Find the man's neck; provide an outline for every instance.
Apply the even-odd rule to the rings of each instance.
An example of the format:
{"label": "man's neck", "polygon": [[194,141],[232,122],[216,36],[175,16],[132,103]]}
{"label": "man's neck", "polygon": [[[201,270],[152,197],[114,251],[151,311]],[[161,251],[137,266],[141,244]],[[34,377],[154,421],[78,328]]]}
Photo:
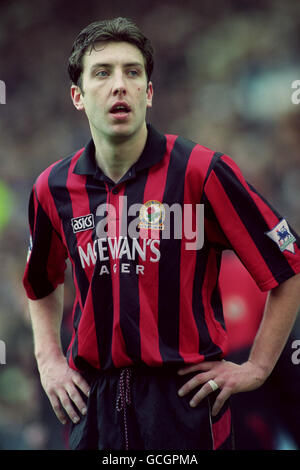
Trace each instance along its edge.
{"label": "man's neck", "polygon": [[117,183],[128,170],[139,158],[145,146],[147,135],[146,123],[137,134],[129,138],[112,141],[99,136],[96,132],[92,132],[92,136],[95,144],[95,156],[97,164],[106,175],[112,180]]}

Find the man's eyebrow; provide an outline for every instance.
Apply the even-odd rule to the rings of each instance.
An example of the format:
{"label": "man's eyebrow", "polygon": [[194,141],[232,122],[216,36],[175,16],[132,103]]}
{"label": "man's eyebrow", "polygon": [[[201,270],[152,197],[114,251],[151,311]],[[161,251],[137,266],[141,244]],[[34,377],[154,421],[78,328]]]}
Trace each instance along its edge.
{"label": "man's eyebrow", "polygon": [[130,62],[132,63],[127,63],[123,65],[126,67],[130,67],[128,66],[134,67],[132,66],[138,67],[136,66],[143,68],[144,65],[142,63],[138,62]]}
{"label": "man's eyebrow", "polygon": [[[108,68],[112,68],[114,64],[113,63],[109,63],[97,62],[91,66],[91,71],[92,71],[97,68],[102,67]],[[143,68],[144,66],[142,63],[138,62],[130,62],[128,63],[121,64],[124,66],[122,67],[138,67]]]}
{"label": "man's eyebrow", "polygon": [[91,66],[91,70],[93,70],[100,67],[111,67],[112,65],[108,63],[96,63]]}

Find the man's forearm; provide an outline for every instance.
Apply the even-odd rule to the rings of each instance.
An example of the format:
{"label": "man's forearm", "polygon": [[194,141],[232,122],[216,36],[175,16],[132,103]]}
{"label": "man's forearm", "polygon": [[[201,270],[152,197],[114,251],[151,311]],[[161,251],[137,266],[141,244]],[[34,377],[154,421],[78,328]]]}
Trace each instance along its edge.
{"label": "man's forearm", "polygon": [[285,345],[294,324],[300,304],[300,273],[283,283],[271,291],[267,302],[263,318],[250,353],[249,360],[259,366],[264,371],[267,377],[271,373]]}
{"label": "man's forearm", "polygon": [[29,309],[33,332],[34,344],[34,351],[38,364],[43,363],[50,356],[61,355],[62,353],[60,332],[63,313],[64,287],[61,283],[56,289],[56,290],[46,297],[38,300],[29,300]]}
{"label": "man's forearm", "polygon": [[270,294],[262,321],[254,342],[248,361],[242,364],[236,364],[229,361],[207,361],[180,369],[178,374],[183,375],[193,372],[200,372],[183,385],[178,392],[181,397],[197,387],[201,386],[190,402],[191,406],[197,406],[197,404],[213,391],[208,381],[213,380],[220,390],[213,407],[212,414],[216,415],[220,410],[227,399],[234,393],[251,391],[262,385],[272,371],[285,345],[295,321],[300,301],[300,273],[274,289]]}

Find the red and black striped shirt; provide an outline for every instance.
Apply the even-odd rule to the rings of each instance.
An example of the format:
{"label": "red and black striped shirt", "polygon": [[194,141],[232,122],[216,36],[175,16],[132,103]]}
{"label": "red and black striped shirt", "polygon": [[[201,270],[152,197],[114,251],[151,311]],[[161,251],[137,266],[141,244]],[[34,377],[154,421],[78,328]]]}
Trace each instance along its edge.
{"label": "red and black striped shirt", "polygon": [[[145,364],[152,367],[168,364],[186,364],[222,358],[227,350],[227,339],[218,282],[222,251],[228,249],[234,250],[262,290],[269,290],[300,271],[300,243],[298,237],[282,218],[245,180],[236,164],[227,156],[175,135],[162,135],[148,124],[148,136],[144,150],[139,159],[116,185],[96,165],[94,145],[92,139],[85,148],[53,164],[38,177],[34,185],[29,204],[29,216],[32,244],[24,276],[24,285],[29,298],[38,299],[47,296],[63,281],[67,257],[71,262],[76,293],[73,311],[73,332],[67,355],[70,367],[81,371],[91,366],[103,370],[135,364]],[[204,243],[194,249],[187,249],[188,239],[183,223],[178,237],[178,208],[182,221],[191,220],[195,229],[196,209],[204,206],[203,226],[197,228],[204,234]],[[163,220],[164,208],[171,208],[167,226]],[[129,228],[133,223],[136,228],[137,237],[128,236]],[[168,227],[168,236],[163,235]]]}

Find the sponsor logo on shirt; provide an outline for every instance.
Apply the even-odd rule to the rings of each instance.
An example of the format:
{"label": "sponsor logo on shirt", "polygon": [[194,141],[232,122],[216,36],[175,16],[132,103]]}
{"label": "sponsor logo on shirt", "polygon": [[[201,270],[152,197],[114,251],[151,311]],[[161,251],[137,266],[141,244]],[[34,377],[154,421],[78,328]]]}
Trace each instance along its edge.
{"label": "sponsor logo on shirt", "polygon": [[[139,259],[142,262],[149,261],[154,264],[160,260],[160,240],[144,239],[133,239],[129,244],[129,239],[123,236],[116,238],[108,238],[96,239],[93,243],[89,242],[85,247],[81,246],[78,246],[78,250],[82,268],[85,269],[86,267],[95,266],[97,259],[100,261],[101,265],[99,274],[109,274],[109,268],[107,264],[101,264],[109,261],[113,262],[111,268],[115,274],[118,269],[118,260],[125,261],[120,263],[119,267],[121,273],[129,274],[132,267],[130,261]],[[144,265],[138,264],[134,266],[136,274],[144,274]]]}
{"label": "sponsor logo on shirt", "polygon": [[94,228],[95,227],[93,214],[89,214],[84,216],[73,218],[71,219],[71,223],[73,231],[73,233],[82,232],[80,231],[90,230]]}
{"label": "sponsor logo on shirt", "polygon": [[288,225],[287,221],[283,218],[272,230],[266,233],[277,245],[281,252],[288,251],[294,254],[295,252],[294,243],[296,239],[291,232]]}

